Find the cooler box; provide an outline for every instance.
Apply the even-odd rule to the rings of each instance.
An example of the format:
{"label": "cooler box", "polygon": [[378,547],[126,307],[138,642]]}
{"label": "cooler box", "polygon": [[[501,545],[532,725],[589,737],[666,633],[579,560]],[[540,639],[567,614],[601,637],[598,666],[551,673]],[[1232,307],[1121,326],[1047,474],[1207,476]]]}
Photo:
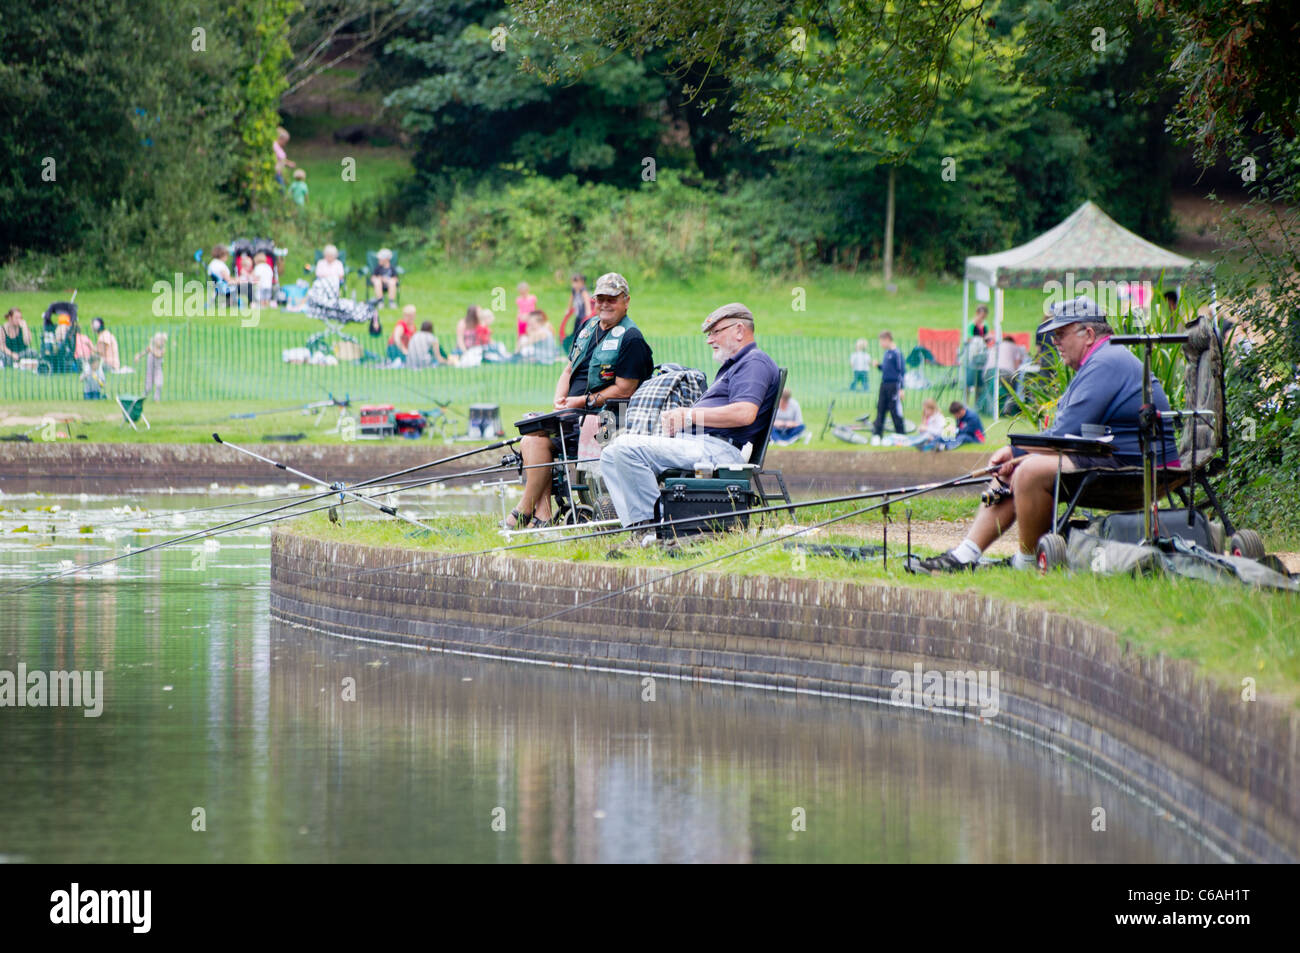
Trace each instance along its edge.
{"label": "cooler box", "polygon": [[362,435],[375,436],[384,436],[396,433],[396,423],[393,405],[372,405],[360,407],[359,416],[359,430]]}
{"label": "cooler box", "polygon": [[736,471],[721,470],[717,476],[711,478],[683,477],[666,477],[657,506],[656,518],[664,521],[716,514],[716,518],[678,526],[659,527],[656,532],[659,538],[685,537],[707,532],[722,532],[735,528],[747,528],[749,517],[747,513],[736,515],[734,511],[751,509],[757,505],[748,474],[734,475]]}
{"label": "cooler box", "polygon": [[418,437],[422,435],[427,424],[425,416],[418,412],[394,413],[395,428],[398,435]]}

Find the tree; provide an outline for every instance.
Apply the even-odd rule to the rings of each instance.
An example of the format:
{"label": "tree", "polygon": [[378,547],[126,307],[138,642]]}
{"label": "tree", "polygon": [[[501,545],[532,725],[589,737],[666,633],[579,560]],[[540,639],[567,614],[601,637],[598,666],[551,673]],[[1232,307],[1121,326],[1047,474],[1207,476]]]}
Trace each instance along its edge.
{"label": "tree", "polygon": [[417,138],[416,168],[429,180],[449,169],[483,170],[511,162],[555,177],[572,172],[587,180],[640,183],[644,158],[661,155],[660,140],[667,121],[667,90],[663,81],[631,56],[613,57],[576,82],[553,88],[519,66],[544,55],[542,47],[515,24],[503,7],[495,3],[423,4],[399,35],[389,42],[373,73],[388,76],[391,89],[384,103]]}
{"label": "tree", "polygon": [[0,150],[7,158],[0,171],[0,261],[31,251],[47,254],[80,251],[101,270],[119,280],[144,275],[191,242],[222,205],[218,189],[229,173],[233,105],[226,91],[234,57],[218,3],[176,3],[171,0],[90,0],[74,5],[59,4],[0,19],[0,111],[7,119],[0,129]]}
{"label": "tree", "polygon": [[240,140],[237,189],[247,208],[266,207],[281,197],[274,181],[274,162],[273,147],[280,122],[279,109],[280,98],[287,89],[286,71],[291,60],[291,50],[287,39],[290,19],[300,8],[301,0],[232,0],[229,15],[241,52],[233,78],[235,97],[240,109],[236,119]]}

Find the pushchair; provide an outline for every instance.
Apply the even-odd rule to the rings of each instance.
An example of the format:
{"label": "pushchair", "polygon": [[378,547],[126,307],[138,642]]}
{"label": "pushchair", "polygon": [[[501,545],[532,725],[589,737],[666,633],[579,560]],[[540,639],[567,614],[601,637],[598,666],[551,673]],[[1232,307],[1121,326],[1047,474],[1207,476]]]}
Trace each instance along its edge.
{"label": "pushchair", "polygon": [[[273,274],[272,297],[278,304],[281,300],[281,264],[288,252],[287,248],[277,247],[275,242],[268,238],[238,238],[231,241],[229,247],[232,262],[237,263],[241,254],[253,259],[260,253],[265,254]],[[232,273],[238,270],[232,267]]]}
{"label": "pushchair", "polygon": [[[81,368],[76,354],[77,342],[80,332],[77,320],[77,306],[71,301],[52,302],[44,313],[39,359],[37,369],[39,374],[62,373],[79,373]],[[65,314],[70,319],[68,324],[62,325],[57,318]]]}
{"label": "pushchair", "polygon": [[306,344],[307,350],[323,353],[331,353],[330,339],[334,338],[361,346],[356,338],[345,332],[346,326],[351,323],[364,323],[368,325],[378,314],[375,301],[361,301],[341,298],[333,282],[323,279],[317,279],[309,287],[304,299],[303,314],[326,323],[326,329],[313,335]]}

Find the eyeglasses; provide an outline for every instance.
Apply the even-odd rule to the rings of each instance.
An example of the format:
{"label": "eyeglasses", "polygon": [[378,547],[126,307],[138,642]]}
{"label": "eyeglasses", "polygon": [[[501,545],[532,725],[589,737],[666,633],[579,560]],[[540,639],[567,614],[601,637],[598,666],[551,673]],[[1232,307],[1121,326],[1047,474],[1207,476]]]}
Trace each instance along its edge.
{"label": "eyeglasses", "polygon": [[[1052,333],[1052,338],[1054,342],[1059,343],[1063,342],[1068,335],[1068,329],[1062,329]],[[1075,329],[1075,333],[1085,333],[1087,329],[1081,327]]]}
{"label": "eyeglasses", "polygon": [[704,332],[704,336],[707,338],[712,336],[716,333],[726,329],[740,325],[742,322],[737,321],[727,325],[715,325]]}

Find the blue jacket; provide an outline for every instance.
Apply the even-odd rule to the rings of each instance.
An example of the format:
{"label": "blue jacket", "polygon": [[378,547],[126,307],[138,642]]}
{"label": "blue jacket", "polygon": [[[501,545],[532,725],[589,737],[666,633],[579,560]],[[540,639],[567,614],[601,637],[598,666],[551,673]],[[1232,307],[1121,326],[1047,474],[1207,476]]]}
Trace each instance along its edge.
{"label": "blue jacket", "polygon": [[[1112,448],[1119,461],[1127,465],[1141,466],[1141,449],[1138,425],[1138,415],[1142,402],[1142,362],[1124,345],[1103,344],[1093,352],[1073,378],[1057,404],[1055,424],[1042,432],[1048,435],[1080,435],[1082,424],[1100,424],[1110,428],[1114,436]],[[1163,420],[1164,446],[1156,448],[1156,465],[1176,462],[1178,456],[1172,420]],[[1153,380],[1152,398],[1157,411],[1170,411],[1170,404],[1158,381]]]}
{"label": "blue jacket", "polygon": [[966,408],[965,412],[957,424],[957,434],[968,434],[973,440],[981,443],[985,442],[984,426],[981,419],[972,408]]}
{"label": "blue jacket", "polygon": [[882,378],[881,385],[902,384],[905,376],[905,369],[903,356],[901,350],[895,347],[884,353],[881,366]]}

